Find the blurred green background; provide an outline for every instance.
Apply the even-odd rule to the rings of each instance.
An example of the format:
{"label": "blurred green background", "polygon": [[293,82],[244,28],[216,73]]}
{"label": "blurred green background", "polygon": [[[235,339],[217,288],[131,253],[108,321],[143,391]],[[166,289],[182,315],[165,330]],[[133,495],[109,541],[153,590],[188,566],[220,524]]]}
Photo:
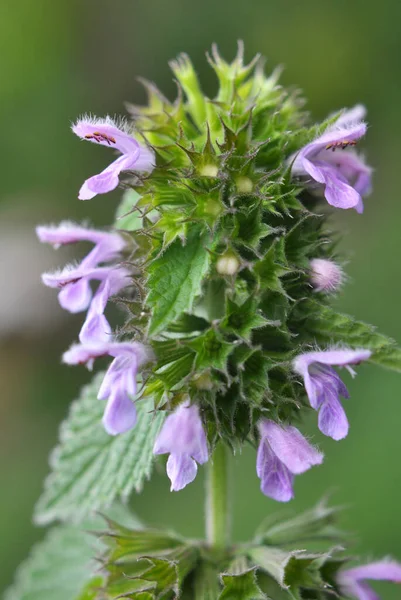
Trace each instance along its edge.
{"label": "blurred green background", "polygon": [[[0,588],[9,584],[14,569],[42,532],[31,525],[31,513],[47,470],[47,457],[57,438],[57,427],[80,384],[89,378],[85,371],[60,366],[60,354],[75,339],[81,319],[64,315],[52,291],[40,288],[40,272],[65,261],[65,256],[39,246],[33,232],[34,223],[89,218],[94,224],[106,224],[118,204],[118,191],[86,203],[77,200],[77,192],[83,180],[109,163],[109,154],[77,140],[69,131],[70,122],[86,111],[100,115],[123,112],[123,101],[143,102],[145,95],[135,76],[141,75],[155,81],[170,97],[176,90],[166,61],[183,50],[190,54],[210,95],[215,83],[204,54],[215,40],[226,58],[233,57],[239,37],[245,41],[247,59],[261,51],[268,59],[267,69],[284,64],[283,83],[303,87],[313,116],[319,120],[335,109],[361,102],[368,106],[370,126],[365,150],[375,170],[373,195],[367,200],[363,218],[352,211],[336,213],[334,224],[344,235],[342,249],[349,258],[349,279],[340,308],[372,323],[401,341],[400,303],[401,200],[399,191],[401,123],[401,4],[396,0],[308,0],[303,2],[284,0],[73,0],[65,1],[43,0],[0,1],[0,78],[1,186],[0,253],[2,292],[0,297],[1,463],[0,527],[1,531]],[[346,405],[352,428],[349,437],[339,444],[318,435],[314,415],[306,427],[326,453],[325,465],[297,479],[293,511],[310,506],[330,489],[337,504],[347,504],[341,523],[356,533],[356,552],[372,557],[390,554],[401,557],[400,513],[401,477],[401,378],[373,367],[361,367],[356,381],[349,382],[352,398]],[[167,477],[156,474],[142,494],[132,500],[135,511],[153,524],[168,524],[189,535],[202,535],[202,476],[178,496],[169,494]],[[234,525],[236,539],[247,537],[267,514],[282,508],[259,494],[252,449],[235,458]],[[399,590],[384,585],[385,598],[399,598]]]}

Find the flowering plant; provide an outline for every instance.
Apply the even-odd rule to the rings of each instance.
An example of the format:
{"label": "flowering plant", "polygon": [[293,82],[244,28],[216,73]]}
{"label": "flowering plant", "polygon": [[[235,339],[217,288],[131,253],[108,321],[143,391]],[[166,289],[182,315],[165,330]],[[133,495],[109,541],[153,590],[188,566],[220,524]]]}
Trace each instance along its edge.
{"label": "flowering plant", "polygon": [[[332,208],[363,210],[363,199],[371,189],[371,170],[355,147],[367,131],[362,105],[334,114],[321,124],[311,126],[300,95],[278,85],[278,72],[266,77],[259,56],[245,66],[242,45],[233,63],[224,61],[215,47],[208,59],[220,84],[215,98],[209,99],[201,91],[194,68],[186,54],[170,63],[179,87],[177,99],[170,103],[153,84],[144,82],[150,99],[145,107],[129,106],[129,121],[83,117],[71,129],[80,138],[118,151],[119,155],[109,166],[83,183],[78,198],[88,200],[121,186],[125,189],[114,224],[105,232],[68,222],[36,228],[40,241],[56,247],[87,240],[94,247],[81,262],[42,276],[45,285],[58,289],[60,306],[73,313],[87,311],[77,342],[62,356],[65,364],[92,367],[99,357],[111,357],[106,373],[98,373],[73,405],[60,433],[60,444],[51,456],[51,471],[34,513],[37,524],[61,521],[21,568],[7,600],[24,600],[29,598],[77,600],[130,598],[140,600],[163,598],[240,600],[264,598],[322,599],[352,597],[361,600],[375,600],[377,595],[365,581],[379,579],[401,582],[401,565],[390,559],[355,567],[346,564],[352,559],[339,544],[342,536],[334,524],[337,512],[324,503],[290,520],[269,521],[247,544],[234,544],[230,537],[228,462],[232,453],[249,443],[256,447],[255,463],[262,493],[282,503],[294,498],[294,477],[323,462],[324,455],[301,434],[303,417],[314,409],[321,432],[337,441],[348,435],[349,425],[340,397],[348,398],[348,391],[337,369],[344,368],[354,375],[354,367],[366,361],[401,371],[401,350],[372,327],[331,309],[332,296],[340,291],[344,280],[340,257],[326,222]],[[158,455],[167,455],[166,468],[172,491],[179,491],[195,479],[199,466],[207,469],[206,540],[187,540],[171,532],[148,529],[115,502],[142,488]],[[105,313],[112,296],[124,310],[125,320],[114,332]],[[86,530],[97,531],[96,543],[88,542]]]}

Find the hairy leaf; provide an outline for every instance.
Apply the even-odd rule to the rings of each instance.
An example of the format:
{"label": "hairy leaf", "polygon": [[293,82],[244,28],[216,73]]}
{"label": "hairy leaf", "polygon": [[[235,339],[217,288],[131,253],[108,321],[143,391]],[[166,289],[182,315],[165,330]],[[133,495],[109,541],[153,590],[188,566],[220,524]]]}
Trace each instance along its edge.
{"label": "hairy leaf", "polygon": [[[56,527],[48,532],[43,540],[34,546],[29,557],[19,568],[16,574],[15,583],[6,593],[5,600],[65,600],[74,600],[79,597],[85,600],[95,597],[87,589],[86,594],[79,596],[80,592],[92,579],[99,567],[92,558],[100,549],[100,543],[86,531],[74,526],[61,525]],[[94,524],[84,523],[85,529],[93,528]],[[96,577],[97,586],[102,583],[102,578]],[[97,527],[101,527],[101,519],[98,519]]]}
{"label": "hairy leaf", "polygon": [[152,315],[149,327],[149,333],[153,335],[161,331],[176,320],[183,312],[190,311],[195,297],[201,293],[201,282],[208,269],[209,261],[208,247],[210,243],[210,239],[208,235],[202,233],[200,227],[192,227],[184,247],[178,239],[159,257],[152,262],[148,270],[149,274],[148,285],[149,292],[147,302],[152,311]]}
{"label": "hairy leaf", "polygon": [[298,304],[292,315],[292,325],[300,337],[300,341],[311,341],[310,337],[319,344],[341,343],[352,347],[367,348],[373,352],[370,362],[401,372],[401,349],[394,340],[377,332],[373,326],[357,320],[350,316],[339,313],[328,306],[324,306],[313,300],[307,299]]}
{"label": "hairy leaf", "polygon": [[222,574],[221,578],[224,586],[218,600],[255,600],[264,599],[267,597],[261,591],[256,582],[256,574],[255,569],[250,569],[238,575],[226,574]]}
{"label": "hairy leaf", "polygon": [[35,521],[40,524],[46,524],[56,519],[78,521],[92,511],[101,510],[109,506],[118,495],[125,500],[133,489],[139,491],[151,472],[153,456],[152,451],[154,442],[164,419],[163,413],[152,413],[153,404],[151,400],[137,402],[138,419],[135,428],[128,432],[114,437],[106,433],[101,422],[104,404],[96,398],[103,374],[98,374],[90,385],[84,388],[80,398],[72,404],[69,415],[62,425],[60,432],[60,443],[53,452],[50,460],[51,472],[45,483],[45,489],[35,509]]}

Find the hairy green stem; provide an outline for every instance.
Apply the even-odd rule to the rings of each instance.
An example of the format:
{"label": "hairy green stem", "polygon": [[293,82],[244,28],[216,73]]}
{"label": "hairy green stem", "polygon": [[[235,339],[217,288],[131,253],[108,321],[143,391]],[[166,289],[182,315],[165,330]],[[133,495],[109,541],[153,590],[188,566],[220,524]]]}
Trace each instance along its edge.
{"label": "hairy green stem", "polygon": [[229,450],[221,441],[217,446],[207,466],[206,495],[206,538],[209,545],[216,549],[224,549],[230,543],[231,527],[231,507],[229,483],[230,483],[229,462]]}

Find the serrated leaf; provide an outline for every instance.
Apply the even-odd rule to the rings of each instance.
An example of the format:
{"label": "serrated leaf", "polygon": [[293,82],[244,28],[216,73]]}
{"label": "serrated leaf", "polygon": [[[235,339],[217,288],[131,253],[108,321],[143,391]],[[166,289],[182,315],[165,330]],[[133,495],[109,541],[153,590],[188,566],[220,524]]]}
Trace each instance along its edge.
{"label": "serrated leaf", "polygon": [[222,574],[221,577],[224,588],[218,598],[218,600],[253,600],[266,599],[265,594],[260,589],[256,581],[256,573],[255,569],[250,569],[238,575],[226,574]]}
{"label": "serrated leaf", "polygon": [[286,569],[291,559],[297,552],[291,552],[272,547],[262,546],[256,546],[250,548],[248,552],[249,557],[253,561],[255,565],[269,573],[283,588],[287,587],[285,581]]}
{"label": "serrated leaf", "polygon": [[163,255],[155,259],[149,266],[149,278],[147,284],[149,291],[147,300],[148,306],[153,310],[149,326],[149,333],[154,336],[180,317],[182,313],[190,311],[195,297],[200,295],[202,280],[208,269],[209,263],[209,253],[210,239],[208,235],[203,233],[201,227],[193,226],[189,232],[185,246],[178,239],[167,248]]}
{"label": "serrated leaf", "polygon": [[290,328],[293,327],[299,335],[299,342],[313,340],[319,344],[329,345],[327,344],[339,343],[356,348],[366,348],[372,350],[372,355],[369,361],[384,367],[401,372],[401,349],[394,340],[377,332],[374,327],[345,314],[339,313],[330,307],[321,304],[314,300],[306,299],[297,305],[291,317]]}
{"label": "serrated leaf", "polygon": [[128,432],[114,437],[106,433],[101,422],[105,404],[97,399],[97,393],[104,374],[98,374],[91,383],[83,389],[81,397],[72,404],[69,415],[62,425],[60,431],[60,443],[53,452],[50,460],[51,472],[45,483],[45,489],[35,509],[35,521],[40,524],[46,524],[56,519],[78,521],[95,510],[102,510],[110,506],[118,495],[125,500],[133,489],[139,491],[150,476],[153,459],[152,451],[154,442],[164,419],[164,413],[152,413],[153,405],[152,400],[142,400],[137,403],[138,420],[135,428]]}
{"label": "serrated leaf", "polygon": [[302,513],[286,519],[276,517],[273,521],[272,516],[259,527],[256,538],[257,542],[275,546],[286,544],[303,544],[307,541],[316,540],[326,540],[328,539],[337,541],[345,535],[335,526],[339,509],[337,508],[328,506],[326,500],[323,500],[314,507]]}
{"label": "serrated leaf", "polygon": [[[48,532],[43,540],[34,546],[28,559],[21,565],[17,571],[14,584],[7,590],[4,600],[64,600],[88,600],[94,596],[89,595],[89,590],[86,595],[80,595],[82,588],[88,584],[92,579],[100,566],[92,559],[101,547],[97,539],[78,527],[62,525],[56,527]],[[85,529],[101,527],[101,518],[95,522],[84,524]],[[97,576],[96,581],[101,584],[102,579]]]}
{"label": "serrated leaf", "polygon": [[115,223],[115,228],[128,231],[135,231],[142,227],[142,217],[138,210],[133,210],[141,196],[134,190],[130,189],[125,191],[116,212]]}

